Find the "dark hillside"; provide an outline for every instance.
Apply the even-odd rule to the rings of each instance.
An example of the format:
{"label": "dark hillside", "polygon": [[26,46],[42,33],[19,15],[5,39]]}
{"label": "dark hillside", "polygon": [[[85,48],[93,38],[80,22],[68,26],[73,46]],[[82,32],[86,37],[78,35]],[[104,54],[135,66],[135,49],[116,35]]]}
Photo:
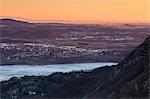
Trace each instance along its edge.
{"label": "dark hillside", "polygon": [[[1,38],[17,39],[30,39],[28,40],[32,39],[30,40],[35,39],[44,38],[55,37],[52,35],[54,34],[50,32],[46,27],[44,28],[40,26],[33,23],[23,22],[25,21],[20,21],[12,19],[0,19],[1,36]],[[49,36],[50,35],[52,36]]]}

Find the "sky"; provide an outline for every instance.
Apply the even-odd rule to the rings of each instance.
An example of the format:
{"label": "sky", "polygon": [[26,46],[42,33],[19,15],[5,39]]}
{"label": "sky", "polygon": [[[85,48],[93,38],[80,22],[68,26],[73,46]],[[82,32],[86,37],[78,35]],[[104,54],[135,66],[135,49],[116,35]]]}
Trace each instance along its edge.
{"label": "sky", "polygon": [[0,0],[0,16],[1,18],[6,17],[25,19],[32,21],[39,22],[58,21],[71,22],[96,23],[109,22],[111,23],[116,22],[120,23],[125,22],[134,23],[132,22],[139,23],[137,22],[149,23],[150,21],[150,0]]}

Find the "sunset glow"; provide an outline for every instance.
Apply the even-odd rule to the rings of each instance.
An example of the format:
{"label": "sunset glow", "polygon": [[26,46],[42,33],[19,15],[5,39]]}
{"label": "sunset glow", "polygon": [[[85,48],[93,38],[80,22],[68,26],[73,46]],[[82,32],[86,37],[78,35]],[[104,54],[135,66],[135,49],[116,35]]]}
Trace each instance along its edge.
{"label": "sunset glow", "polygon": [[150,4],[149,0],[0,0],[1,11],[0,16],[3,17],[22,18],[38,21],[60,21],[79,22],[99,23],[102,22],[146,22],[146,23],[150,22],[150,7],[149,9]]}

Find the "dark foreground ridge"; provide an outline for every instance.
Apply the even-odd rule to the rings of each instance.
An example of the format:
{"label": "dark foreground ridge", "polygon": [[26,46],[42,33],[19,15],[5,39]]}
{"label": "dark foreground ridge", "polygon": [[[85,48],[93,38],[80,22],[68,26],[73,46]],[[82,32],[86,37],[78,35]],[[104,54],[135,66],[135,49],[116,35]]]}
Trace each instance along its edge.
{"label": "dark foreground ridge", "polygon": [[149,37],[130,54],[121,62],[117,65],[111,66],[112,67],[107,66],[95,69],[91,71],[86,72],[82,71],[78,72],[62,73],[55,73],[51,75],[47,76],[27,76],[20,78],[11,78],[10,80],[1,82],[0,85],[1,91],[1,95],[2,99],[46,99],[65,98],[84,99],[105,98],[149,98],[149,89],[150,89],[149,85],[150,81],[149,70],[149,54],[150,37]]}

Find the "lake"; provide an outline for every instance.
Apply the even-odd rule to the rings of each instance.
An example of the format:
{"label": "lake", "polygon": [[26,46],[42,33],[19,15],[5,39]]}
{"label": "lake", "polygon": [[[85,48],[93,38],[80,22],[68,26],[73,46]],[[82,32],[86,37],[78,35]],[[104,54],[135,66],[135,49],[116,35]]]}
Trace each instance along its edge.
{"label": "lake", "polygon": [[107,66],[105,65],[109,66],[118,64],[117,63],[107,62],[99,62],[97,63],[86,63],[70,64],[58,64],[38,66],[37,64],[37,66],[33,65],[35,66],[27,65],[10,65],[0,66],[0,81],[7,80],[14,76],[17,77],[21,77],[26,75],[30,76],[34,75],[35,76],[45,75],[49,75],[55,72],[69,72],[73,71],[88,70],[94,69],[100,67]]}

